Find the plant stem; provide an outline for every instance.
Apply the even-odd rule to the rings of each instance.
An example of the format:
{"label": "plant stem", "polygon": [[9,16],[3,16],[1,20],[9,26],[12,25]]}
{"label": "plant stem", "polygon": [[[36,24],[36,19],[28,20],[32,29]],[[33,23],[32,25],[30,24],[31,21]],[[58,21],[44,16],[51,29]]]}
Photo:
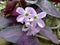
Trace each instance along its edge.
{"label": "plant stem", "polygon": [[50,40],[49,39],[40,35],[36,35],[36,37],[41,38],[46,40]]}
{"label": "plant stem", "polygon": [[[40,35],[36,35],[36,37],[41,38],[46,40],[50,40],[49,39]],[[59,41],[60,43],[60,40],[58,40]]]}
{"label": "plant stem", "polygon": [[56,29],[60,28],[60,24],[59,24],[55,27],[51,27],[51,29]]}

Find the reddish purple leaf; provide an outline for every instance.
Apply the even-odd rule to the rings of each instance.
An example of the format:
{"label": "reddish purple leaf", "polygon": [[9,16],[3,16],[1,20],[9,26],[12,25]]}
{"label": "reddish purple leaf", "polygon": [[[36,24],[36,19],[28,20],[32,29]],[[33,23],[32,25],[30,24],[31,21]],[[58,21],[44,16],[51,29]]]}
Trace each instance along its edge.
{"label": "reddish purple leaf", "polygon": [[13,16],[11,15],[7,17],[8,19],[12,21],[12,23],[16,23],[17,25],[16,17],[17,19],[17,16]]}
{"label": "reddish purple leaf", "polygon": [[60,2],[60,0],[50,0],[57,3]]}
{"label": "reddish purple leaf", "polygon": [[28,36],[28,38],[24,33],[23,36],[23,40],[21,42],[20,38],[17,42],[18,45],[39,45],[39,42],[37,38],[35,37]]}
{"label": "reddish purple leaf", "polygon": [[24,0],[19,0],[20,7],[21,5],[24,9],[26,5],[26,1]]}
{"label": "reddish purple leaf", "polygon": [[20,28],[21,28],[21,25],[19,29],[19,26],[11,26],[13,27],[9,27],[0,32],[0,37],[2,37],[6,39],[8,41],[10,41],[14,43],[20,38],[21,35],[22,37],[22,32]]}
{"label": "reddish purple leaf", "polygon": [[4,15],[9,14],[15,7],[17,3],[17,1],[8,1],[6,5],[6,7],[4,11]]}
{"label": "reddish purple leaf", "polygon": [[39,40],[35,37],[31,36],[27,36],[26,33],[22,32],[22,26],[11,26],[13,27],[9,27],[0,32],[0,37],[2,37],[8,41],[13,42],[11,43],[15,43],[19,45],[39,45]]}
{"label": "reddish purple leaf", "polygon": [[46,26],[44,29],[40,30],[40,34],[45,37],[46,37],[54,43],[59,44],[59,42],[56,36],[56,35],[53,34],[52,30],[48,27]]}
{"label": "reddish purple leaf", "polygon": [[53,4],[52,5],[49,1],[45,0],[37,0],[39,1],[35,4],[40,8],[41,8],[42,11],[46,12],[50,15],[55,17],[60,18],[60,13]]}
{"label": "reddish purple leaf", "polygon": [[17,7],[15,7],[9,14],[13,16],[16,16],[21,15],[17,13],[16,10]]}
{"label": "reddish purple leaf", "polygon": [[2,16],[0,16],[0,29],[3,28],[4,28],[11,24],[12,22],[12,21]]}

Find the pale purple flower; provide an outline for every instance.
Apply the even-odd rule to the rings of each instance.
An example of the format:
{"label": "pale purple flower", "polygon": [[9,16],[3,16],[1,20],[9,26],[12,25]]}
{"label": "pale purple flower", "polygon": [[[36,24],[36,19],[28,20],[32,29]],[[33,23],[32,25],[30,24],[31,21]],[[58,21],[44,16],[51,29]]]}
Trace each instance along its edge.
{"label": "pale purple flower", "polygon": [[[22,31],[28,31],[27,34],[28,35],[33,35],[37,34],[40,30],[42,27],[43,29],[45,25],[43,20],[41,19],[44,18],[46,16],[46,12],[42,12],[38,14],[37,13],[32,7],[26,7],[25,10],[23,8],[19,7],[18,7],[16,11],[17,12],[20,14],[17,18],[17,22],[21,22],[22,24],[24,21],[27,28],[23,28]],[[38,26],[37,27],[37,25],[38,25]]]}
{"label": "pale purple flower", "polygon": [[26,27],[28,28],[23,29],[23,31],[28,31],[27,34],[28,35],[35,35],[40,32],[41,29],[45,27],[44,21],[41,19],[44,18],[46,16],[46,12],[42,12],[38,14],[37,13],[34,15],[32,16],[34,17],[32,22],[31,22],[30,26]]}
{"label": "pale purple flower", "polygon": [[43,20],[41,19],[44,18],[46,16],[46,12],[42,12],[40,13],[36,14],[38,13],[35,14],[33,19],[40,28],[43,28],[45,25]]}
{"label": "pale purple flower", "polygon": [[[35,22],[32,22],[31,25],[28,26],[27,28],[22,28],[22,31],[26,32],[27,31],[27,35],[33,35],[33,36],[37,34],[40,31],[40,27],[38,27]],[[37,26],[37,27],[36,27]]]}
{"label": "pale purple flower", "polygon": [[33,15],[37,14],[36,13],[34,9],[30,7],[26,7],[25,10],[23,8],[19,7],[16,9],[16,13],[17,12],[20,14],[17,18],[17,22],[21,22],[21,23],[25,22],[26,25],[30,25],[29,21],[33,21],[32,17],[33,19]]}

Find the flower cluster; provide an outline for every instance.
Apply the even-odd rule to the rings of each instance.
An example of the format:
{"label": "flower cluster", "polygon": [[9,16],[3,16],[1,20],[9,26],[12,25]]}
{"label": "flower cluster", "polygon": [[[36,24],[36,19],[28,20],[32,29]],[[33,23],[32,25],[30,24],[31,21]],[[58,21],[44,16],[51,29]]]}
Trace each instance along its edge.
{"label": "flower cluster", "polygon": [[46,16],[46,12],[42,12],[38,14],[37,13],[32,7],[26,7],[25,10],[23,8],[19,7],[16,9],[16,12],[20,14],[17,18],[17,22],[21,22],[22,24],[25,23],[25,26],[28,28],[23,28],[22,31],[28,31],[27,34],[28,35],[34,35],[40,31],[40,28],[44,28],[45,25],[43,20],[41,19],[44,18]]}

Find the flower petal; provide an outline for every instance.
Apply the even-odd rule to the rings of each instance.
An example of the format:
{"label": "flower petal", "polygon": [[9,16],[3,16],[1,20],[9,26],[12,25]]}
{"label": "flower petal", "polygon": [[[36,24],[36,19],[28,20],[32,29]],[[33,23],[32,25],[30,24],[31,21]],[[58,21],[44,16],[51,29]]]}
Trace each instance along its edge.
{"label": "flower petal", "polygon": [[35,36],[39,31],[40,33],[40,28],[36,27],[38,28],[36,28],[33,27],[29,29],[27,33],[27,35],[31,35]]}
{"label": "flower petal", "polygon": [[30,21],[34,21],[34,19],[32,18],[30,18]]}
{"label": "flower petal", "polygon": [[32,18],[28,19],[30,18],[26,18],[25,20],[30,22],[33,21],[35,20]]}
{"label": "flower petal", "polygon": [[43,20],[39,19],[38,21],[37,19],[37,23],[39,27],[43,28],[45,25]]}
{"label": "flower petal", "polygon": [[27,33],[28,36],[31,36],[32,34],[31,30],[32,31],[30,28],[29,31]]}
{"label": "flower petal", "polygon": [[40,18],[44,18],[46,16],[46,12],[42,12],[38,14],[39,19]]}
{"label": "flower petal", "polygon": [[37,15],[36,11],[31,7],[27,7],[26,9],[25,7],[25,11],[30,15]]}
{"label": "flower petal", "polygon": [[26,18],[22,15],[19,15],[16,20],[18,21],[16,22],[20,22],[23,23],[24,22],[24,18]]}
{"label": "flower petal", "polygon": [[38,28],[33,28],[31,32],[32,32],[33,36],[37,34],[39,31],[40,33],[40,28],[36,27]]}
{"label": "flower petal", "polygon": [[31,20],[27,17],[26,16],[24,20],[26,21],[30,21]]}
{"label": "flower petal", "polygon": [[24,14],[24,9],[20,7],[19,6],[16,10],[16,12],[22,15]]}
{"label": "flower petal", "polygon": [[26,27],[30,27],[30,22],[29,21],[25,21],[25,23]]}
{"label": "flower petal", "polygon": [[34,20],[31,24],[31,26],[35,28],[37,25],[35,21]]}

